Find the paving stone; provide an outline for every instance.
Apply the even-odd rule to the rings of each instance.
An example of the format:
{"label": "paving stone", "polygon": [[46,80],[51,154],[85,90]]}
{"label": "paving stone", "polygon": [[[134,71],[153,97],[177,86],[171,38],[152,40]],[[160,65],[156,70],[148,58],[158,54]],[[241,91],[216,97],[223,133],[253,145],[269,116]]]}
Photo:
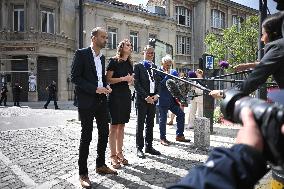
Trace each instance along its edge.
{"label": "paving stone", "polygon": [[[52,189],[73,189],[81,188],[78,179],[78,152],[81,127],[79,121],[69,121],[63,126],[29,129],[22,130],[0,131],[0,152],[16,165],[33,180],[38,185],[33,188],[37,189],[44,185]],[[125,126],[124,149],[124,155],[129,161],[130,165],[121,167],[118,171],[118,176],[107,175],[103,176],[95,173],[96,148],[97,140],[97,131],[95,121],[94,124],[93,139],[90,145],[90,153],[88,161],[89,171],[89,176],[93,184],[93,188],[102,189],[112,188],[147,189],[151,188],[156,189],[164,188],[174,183],[187,174],[189,169],[204,162],[207,158],[208,150],[196,149],[192,143],[185,143],[175,142],[175,138],[176,126],[167,127],[167,139],[173,142],[169,147],[163,146],[159,143],[159,127],[155,124],[154,131],[154,139],[153,146],[163,154],[160,156],[154,156],[146,154],[147,159],[140,159],[136,157],[136,145],[135,141],[136,123],[136,115],[132,112],[130,122]],[[214,125],[215,134],[210,136],[210,148],[222,146],[229,147],[234,144],[234,138],[239,128],[238,126],[231,126]],[[9,188],[12,184],[16,188],[25,188],[27,187],[10,168],[5,165],[0,158],[0,188]],[[0,116],[11,117],[11,121],[17,118],[32,115],[38,115],[42,114],[41,110],[36,110],[27,108],[26,110],[5,108],[0,110]],[[194,136],[192,130],[185,130],[185,136],[193,140]],[[109,166],[109,148],[107,148],[106,157],[106,161]],[[54,109],[44,113],[55,114]]]}

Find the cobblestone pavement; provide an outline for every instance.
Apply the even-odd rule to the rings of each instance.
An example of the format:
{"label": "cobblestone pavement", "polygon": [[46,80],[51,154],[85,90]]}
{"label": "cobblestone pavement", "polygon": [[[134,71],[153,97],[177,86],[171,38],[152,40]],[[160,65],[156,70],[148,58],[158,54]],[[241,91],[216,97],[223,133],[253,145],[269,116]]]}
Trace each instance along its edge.
{"label": "cobblestone pavement", "polygon": [[[49,127],[2,131],[0,133],[0,189],[32,188],[39,189],[74,189],[81,188],[78,179],[78,168],[77,164],[78,156],[78,150],[80,135],[80,122],[76,120],[76,115],[73,119],[69,119],[65,125]],[[188,143],[175,142],[175,126],[167,126],[167,139],[173,142],[169,147],[163,146],[159,143],[159,130],[158,125],[155,125],[154,132],[154,148],[158,149],[163,154],[160,156],[152,156],[147,154],[147,159],[138,159],[136,156],[135,139],[136,123],[136,115],[132,113],[130,122],[126,126],[125,130],[124,149],[125,156],[130,162],[130,166],[125,166],[118,170],[118,175],[114,176],[109,175],[102,176],[95,173],[95,162],[97,138],[97,129],[93,130],[93,140],[90,146],[90,153],[88,161],[89,172],[89,176],[93,183],[93,188],[103,189],[110,188],[118,189],[123,188],[135,189],[160,188],[164,188],[178,181],[181,177],[185,176],[190,168],[205,161],[209,152],[196,149],[192,142]],[[234,138],[239,128],[238,126],[214,126],[215,134],[210,136],[210,143],[211,147],[223,146],[230,147],[234,142]],[[30,109],[26,109],[24,113],[28,120],[30,114],[36,114],[38,110]],[[184,135],[193,141],[193,130],[186,130]],[[17,119],[19,115],[24,116],[23,114],[15,112],[13,119]],[[5,113],[6,109],[0,109],[0,119]],[[109,150],[107,147],[107,163],[109,166]],[[34,124],[37,124],[37,120],[34,120]]]}

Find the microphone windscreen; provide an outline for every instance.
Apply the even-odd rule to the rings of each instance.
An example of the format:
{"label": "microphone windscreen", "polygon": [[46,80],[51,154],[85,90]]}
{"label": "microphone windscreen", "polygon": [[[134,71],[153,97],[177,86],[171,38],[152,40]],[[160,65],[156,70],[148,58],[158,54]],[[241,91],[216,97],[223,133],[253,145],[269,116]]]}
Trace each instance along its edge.
{"label": "microphone windscreen", "polygon": [[195,72],[193,71],[189,71],[188,73],[188,77],[191,78],[197,78],[197,76]]}
{"label": "microphone windscreen", "polygon": [[170,72],[171,75],[178,77],[179,75],[179,74],[175,69],[171,69]]}
{"label": "microphone windscreen", "polygon": [[182,96],[179,88],[178,87],[178,86],[174,80],[172,79],[168,79],[166,82],[167,89],[169,90],[173,97],[178,98],[178,99],[182,98]]}
{"label": "microphone windscreen", "polygon": [[144,66],[147,70],[151,68],[151,63],[149,61],[145,60],[144,59],[143,64]]}

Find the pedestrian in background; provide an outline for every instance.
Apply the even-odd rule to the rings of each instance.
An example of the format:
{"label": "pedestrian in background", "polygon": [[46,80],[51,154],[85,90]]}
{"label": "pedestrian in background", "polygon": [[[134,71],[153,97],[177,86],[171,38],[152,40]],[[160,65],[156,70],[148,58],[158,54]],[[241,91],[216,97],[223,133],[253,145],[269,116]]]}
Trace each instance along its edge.
{"label": "pedestrian in background", "polygon": [[83,188],[91,188],[91,183],[88,174],[87,161],[89,153],[89,146],[92,139],[93,123],[94,118],[96,119],[98,135],[96,166],[96,173],[103,174],[118,174],[115,170],[110,169],[105,163],[105,153],[108,141],[109,127],[109,114],[107,104],[107,94],[111,93],[111,88],[106,84],[105,65],[105,56],[101,53],[101,49],[104,48],[107,42],[107,33],[105,29],[101,27],[95,27],[91,33],[91,46],[86,48],[80,49],[75,52],[71,70],[71,80],[75,85],[78,103],[78,110],[81,121],[81,136],[79,148],[79,158],[78,162],[79,168],[79,180]]}
{"label": "pedestrian in background", "polygon": [[136,137],[137,157],[141,158],[145,158],[145,154],[143,153],[144,143],[144,139],[143,135],[144,129],[144,124],[146,121],[145,138],[145,152],[154,155],[160,155],[161,153],[153,148],[153,133],[154,121],[156,109],[156,103],[159,97],[158,92],[159,87],[158,84],[156,74],[151,68],[157,68],[152,61],[154,57],[154,48],[149,45],[145,45],[143,52],[144,56],[144,60],[134,66],[134,86],[136,91],[137,97],[136,101],[137,105],[137,122]]}
{"label": "pedestrian in background", "polygon": [[4,104],[4,106],[7,106],[6,101],[7,103],[7,94],[8,90],[7,87],[7,83],[3,83],[3,85],[1,89],[1,93],[0,106],[2,106],[2,101]]}
{"label": "pedestrian in background", "polygon": [[133,64],[131,59],[132,47],[132,43],[127,39],[122,40],[117,47],[117,52],[115,57],[110,58],[108,66],[106,75],[107,81],[110,85],[112,92],[109,96],[109,107],[111,119],[111,123],[109,133],[109,142],[111,163],[112,167],[116,169],[121,167],[121,164],[126,165],[128,164],[128,160],[124,158],[123,151],[123,144],[125,123],[129,122],[131,110],[131,91],[128,86],[133,83]]}
{"label": "pedestrian in background", "polygon": [[[188,122],[188,128],[191,129],[193,128],[193,124],[197,114],[198,117],[203,117],[203,91],[193,86],[192,85],[192,90],[196,96],[197,97],[192,97],[192,99],[190,99],[189,117]],[[188,74],[189,78],[197,78],[202,79],[203,77],[203,72],[201,69],[197,69],[195,72],[191,72],[191,70]],[[193,81],[193,83],[194,83],[201,86],[199,82],[201,81]]]}
{"label": "pedestrian in background", "polygon": [[47,101],[44,106],[45,109],[47,109],[47,107],[52,99],[54,102],[55,109],[59,109],[57,103],[57,94],[56,96],[57,90],[56,83],[57,82],[53,81],[52,82],[48,87],[47,85],[46,89],[48,92],[48,97]]}
{"label": "pedestrian in background", "polygon": [[20,96],[22,88],[19,84],[20,83],[16,82],[13,88],[13,96],[14,106],[16,106],[20,107],[20,102],[19,104],[20,98]]}

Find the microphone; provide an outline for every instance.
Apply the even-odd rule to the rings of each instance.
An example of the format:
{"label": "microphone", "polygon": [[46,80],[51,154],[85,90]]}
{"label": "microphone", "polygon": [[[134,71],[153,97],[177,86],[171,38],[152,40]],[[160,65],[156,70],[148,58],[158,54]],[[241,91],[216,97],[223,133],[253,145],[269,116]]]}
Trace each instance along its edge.
{"label": "microphone", "polygon": [[177,102],[183,106],[187,106],[187,101],[185,97],[183,97],[183,95],[181,93],[180,89],[179,89],[177,84],[176,83],[173,79],[168,79],[166,82],[166,86],[169,91],[173,97],[177,100]]}
{"label": "microphone", "polygon": [[154,82],[154,79],[153,74],[151,70],[151,65],[150,61],[146,60],[143,60],[142,65],[143,63],[143,65],[147,71],[150,77],[152,82]]}
{"label": "microphone", "polygon": [[149,61],[145,60],[143,60],[143,66],[147,69],[145,70],[150,70],[151,66],[151,63]]}

